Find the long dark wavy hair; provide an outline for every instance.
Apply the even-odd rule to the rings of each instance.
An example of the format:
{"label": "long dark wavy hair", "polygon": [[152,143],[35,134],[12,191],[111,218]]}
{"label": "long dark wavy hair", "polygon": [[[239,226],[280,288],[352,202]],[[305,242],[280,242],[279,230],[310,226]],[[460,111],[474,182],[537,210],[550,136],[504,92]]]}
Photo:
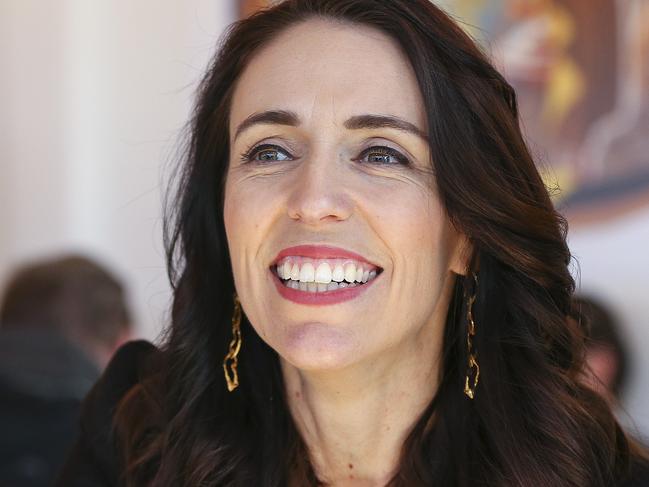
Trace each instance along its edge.
{"label": "long dark wavy hair", "polygon": [[[231,393],[226,390],[222,364],[231,336],[234,285],[224,226],[223,197],[229,154],[229,113],[234,86],[252,57],[280,33],[301,22],[316,18],[373,27],[396,41],[412,65],[425,103],[431,159],[438,194],[453,225],[470,239],[473,251],[469,273],[478,273],[477,288],[472,279],[457,277],[444,332],[443,363],[438,391],[403,443],[398,468],[389,486],[559,486],[605,487],[624,476],[636,451],[601,398],[579,382],[583,359],[583,335],[573,320],[568,321],[574,284],[570,273],[565,221],[555,210],[521,134],[514,91],[465,32],[429,0],[288,0],[233,25],[200,85],[179,180],[179,189],[166,220],[168,262],[174,293],[172,320],[164,344],[151,362],[151,371],[121,400],[115,416],[115,428],[124,462],[124,478],[128,486],[322,486],[312,467],[308,451],[289,413],[277,354],[260,339],[244,316],[242,324],[243,344],[239,359],[240,387]],[[481,376],[474,401],[463,393],[466,371],[467,295],[475,292],[476,340]]]}

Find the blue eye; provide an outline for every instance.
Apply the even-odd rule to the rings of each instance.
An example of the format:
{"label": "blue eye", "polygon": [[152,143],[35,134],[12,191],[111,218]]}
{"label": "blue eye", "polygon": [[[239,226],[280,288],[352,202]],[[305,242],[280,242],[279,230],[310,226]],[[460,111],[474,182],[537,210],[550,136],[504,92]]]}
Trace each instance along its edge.
{"label": "blue eye", "polygon": [[389,147],[383,146],[374,146],[363,151],[356,161],[379,165],[393,165],[397,164],[404,165],[409,165],[410,163],[409,159],[398,151]]}
{"label": "blue eye", "polygon": [[279,146],[271,144],[264,144],[254,147],[243,155],[242,158],[243,162],[258,161],[263,163],[281,161],[292,160],[292,155]]}

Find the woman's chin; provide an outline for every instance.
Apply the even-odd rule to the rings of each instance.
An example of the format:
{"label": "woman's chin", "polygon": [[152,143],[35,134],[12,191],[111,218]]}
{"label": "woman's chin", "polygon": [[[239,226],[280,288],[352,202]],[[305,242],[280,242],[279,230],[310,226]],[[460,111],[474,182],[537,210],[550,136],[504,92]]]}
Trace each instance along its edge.
{"label": "woman's chin", "polygon": [[284,360],[298,369],[308,371],[329,371],[344,368],[358,360],[359,342],[356,335],[350,330],[346,330],[334,325],[316,322],[311,322],[293,326],[282,339],[282,345],[276,349]]}

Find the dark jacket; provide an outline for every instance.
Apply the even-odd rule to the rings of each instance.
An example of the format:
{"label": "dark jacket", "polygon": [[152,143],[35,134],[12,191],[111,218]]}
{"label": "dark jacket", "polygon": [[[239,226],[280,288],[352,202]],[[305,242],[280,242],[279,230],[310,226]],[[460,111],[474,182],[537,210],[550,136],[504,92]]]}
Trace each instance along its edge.
{"label": "dark jacket", "polygon": [[78,433],[78,416],[83,399],[100,375],[98,367],[79,349],[55,332],[42,329],[4,329],[0,334],[0,486],[40,487],[51,485]]}
{"label": "dark jacket", "polygon": [[[150,343],[143,341],[129,342],[118,351],[100,380],[85,400],[81,417],[81,433],[56,486],[63,487],[104,487],[125,485],[119,479],[118,474],[123,468],[117,453],[111,434],[111,425],[114,408],[121,397],[134,385],[139,381],[139,376],[147,359],[157,351]],[[649,465],[645,466],[638,465],[634,469],[631,478],[620,481],[615,487],[649,487]]]}

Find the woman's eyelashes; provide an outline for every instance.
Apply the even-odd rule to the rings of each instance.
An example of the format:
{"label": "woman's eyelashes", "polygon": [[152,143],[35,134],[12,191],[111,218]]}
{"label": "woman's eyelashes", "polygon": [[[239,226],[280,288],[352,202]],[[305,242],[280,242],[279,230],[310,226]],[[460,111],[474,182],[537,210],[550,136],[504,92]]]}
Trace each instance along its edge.
{"label": "woman's eyelashes", "polygon": [[397,150],[386,146],[373,146],[364,150],[358,157],[353,159],[353,161],[378,165],[409,165],[410,161],[407,157]]}
{"label": "woman's eyelashes", "polygon": [[[389,165],[410,165],[411,161],[399,151],[387,146],[373,146],[363,150],[357,157],[351,159],[360,163],[384,166]],[[240,156],[243,162],[256,162],[263,164],[293,160],[294,156],[290,152],[278,145],[274,144],[262,144],[253,147]]]}
{"label": "woman's eyelashes", "polygon": [[262,144],[254,147],[242,154],[241,158],[243,162],[249,162],[256,161],[260,163],[266,163],[280,161],[292,160],[293,156],[287,151],[278,145],[272,144]]}

